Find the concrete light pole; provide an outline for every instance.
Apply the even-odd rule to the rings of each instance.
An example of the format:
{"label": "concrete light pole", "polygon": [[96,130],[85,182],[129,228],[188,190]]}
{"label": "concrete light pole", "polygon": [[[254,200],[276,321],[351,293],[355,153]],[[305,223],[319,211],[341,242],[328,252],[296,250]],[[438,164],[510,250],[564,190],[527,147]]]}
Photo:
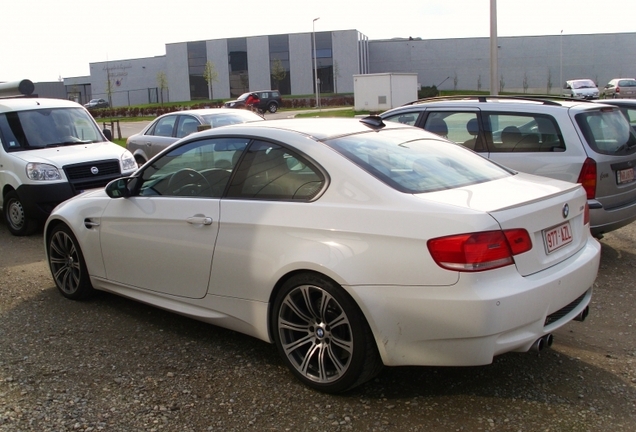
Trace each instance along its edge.
{"label": "concrete light pole", "polygon": [[498,55],[497,32],[496,0],[490,0],[490,87],[491,95],[499,95],[498,80]]}
{"label": "concrete light pole", "polygon": [[318,88],[317,63],[316,41],[315,28],[315,22],[321,18],[319,17],[314,19],[312,25],[313,47],[314,67],[314,79],[316,99],[316,103],[317,107],[320,107],[319,93]]}
{"label": "concrete light pole", "polygon": [[563,30],[561,30],[560,35],[560,68],[559,83],[559,87],[563,86],[563,77],[562,79],[563,73],[562,74],[563,69],[563,64],[562,60],[563,60],[562,40]]}

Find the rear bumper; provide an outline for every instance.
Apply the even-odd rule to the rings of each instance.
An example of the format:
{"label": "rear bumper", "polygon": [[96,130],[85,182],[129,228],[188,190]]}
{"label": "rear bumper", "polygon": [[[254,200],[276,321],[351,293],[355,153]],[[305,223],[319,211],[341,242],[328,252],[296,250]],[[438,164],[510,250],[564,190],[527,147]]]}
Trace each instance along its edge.
{"label": "rear bumper", "polygon": [[[534,341],[564,325],[581,313],[590,302],[593,283],[597,274],[600,257],[600,244],[590,237],[583,248],[565,261],[533,275],[521,277],[513,265],[484,273],[462,274],[456,285],[443,287],[411,286],[360,286],[347,288],[360,306],[372,329],[384,364],[391,366],[407,365],[462,366],[490,364],[496,355],[512,351],[528,351]],[[551,315],[558,318],[546,320]]]}
{"label": "rear bumper", "polygon": [[623,206],[610,209],[606,209],[602,204],[595,200],[589,200],[588,205],[590,209],[590,221],[591,225],[590,229],[593,236],[598,237],[605,233],[618,229],[631,223],[636,220],[636,201]]}

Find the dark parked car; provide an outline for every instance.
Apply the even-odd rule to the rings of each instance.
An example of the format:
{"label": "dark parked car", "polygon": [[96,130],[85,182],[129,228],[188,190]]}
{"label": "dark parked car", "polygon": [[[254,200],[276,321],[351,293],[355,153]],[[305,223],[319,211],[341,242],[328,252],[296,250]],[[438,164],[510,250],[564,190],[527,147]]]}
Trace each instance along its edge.
{"label": "dark parked car", "polygon": [[255,94],[260,100],[259,104],[254,107],[263,114],[267,111],[275,114],[282,103],[280,92],[276,90],[266,90],[264,91],[256,91],[244,93],[235,100],[226,102],[224,106],[227,108],[237,108],[246,109],[246,101],[250,94]]}
{"label": "dark parked car", "polygon": [[100,108],[108,108],[109,104],[106,100],[102,99],[93,99],[83,106],[89,109]]}

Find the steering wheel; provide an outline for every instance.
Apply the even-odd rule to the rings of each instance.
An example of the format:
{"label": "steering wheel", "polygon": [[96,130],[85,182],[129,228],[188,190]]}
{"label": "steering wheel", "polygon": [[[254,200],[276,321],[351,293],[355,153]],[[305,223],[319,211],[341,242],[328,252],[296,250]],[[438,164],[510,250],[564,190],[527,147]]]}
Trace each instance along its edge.
{"label": "steering wheel", "polygon": [[209,192],[210,188],[210,184],[204,176],[196,170],[189,168],[184,168],[172,174],[168,183],[168,190],[170,195],[179,196],[197,196],[202,194],[202,192]]}

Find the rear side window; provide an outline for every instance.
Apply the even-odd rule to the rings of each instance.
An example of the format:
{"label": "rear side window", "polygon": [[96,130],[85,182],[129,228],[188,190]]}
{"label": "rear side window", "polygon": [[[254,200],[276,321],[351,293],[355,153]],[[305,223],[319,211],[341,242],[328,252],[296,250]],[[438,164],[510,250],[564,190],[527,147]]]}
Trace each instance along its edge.
{"label": "rear side window", "polygon": [[612,109],[605,108],[600,110],[589,111],[576,115],[575,119],[585,138],[591,148],[597,153],[610,155],[619,154],[631,154],[636,152],[636,135],[628,122],[621,112],[617,109]]}
{"label": "rear side window", "polygon": [[489,138],[489,151],[494,152],[553,152],[566,151],[565,143],[557,123],[551,116],[535,114],[503,113],[490,113],[485,116],[485,121]]}
{"label": "rear side window", "polygon": [[383,120],[414,126],[418,119],[420,114],[417,112],[412,112],[410,113],[401,113],[385,117],[383,117]]}
{"label": "rear side window", "polygon": [[235,177],[228,191],[228,197],[233,198],[293,201],[309,201],[315,198],[325,185],[325,177],[320,170],[303,157],[277,144],[261,141],[255,141],[250,146],[241,160]]}
{"label": "rear side window", "polygon": [[478,118],[476,112],[453,112],[441,111],[439,112],[433,112],[428,116],[424,125],[424,129],[434,133],[456,143],[476,151],[485,151],[482,141],[479,139],[480,134]]}

